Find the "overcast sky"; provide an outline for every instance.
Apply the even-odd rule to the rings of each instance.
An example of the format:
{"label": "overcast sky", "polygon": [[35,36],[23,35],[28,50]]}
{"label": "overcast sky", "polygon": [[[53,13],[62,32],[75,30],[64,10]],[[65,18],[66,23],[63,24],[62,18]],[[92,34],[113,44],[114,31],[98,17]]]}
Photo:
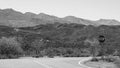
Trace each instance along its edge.
{"label": "overcast sky", "polygon": [[0,8],[3,9],[8,8],[12,8],[18,11],[25,12],[29,12],[27,11],[32,12],[37,13],[37,14],[42,12],[43,13],[44,13],[57,16],[60,17],[64,17],[69,15],[76,16],[82,18],[93,20],[97,20],[102,18],[109,19],[115,19],[120,21],[120,0],[0,0]]}

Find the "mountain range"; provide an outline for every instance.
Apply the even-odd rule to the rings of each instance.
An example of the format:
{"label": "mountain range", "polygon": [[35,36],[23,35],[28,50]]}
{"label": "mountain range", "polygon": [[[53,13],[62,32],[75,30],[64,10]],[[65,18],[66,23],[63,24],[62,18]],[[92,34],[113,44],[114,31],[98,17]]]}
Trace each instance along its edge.
{"label": "mountain range", "polygon": [[74,23],[86,25],[92,25],[96,26],[103,25],[120,25],[120,22],[116,20],[112,19],[102,19],[94,21],[80,18],[73,16],[67,16],[63,18],[55,17],[57,16],[50,15],[43,13],[37,14],[30,12],[23,13],[15,10],[13,9],[0,9],[0,25],[2,25],[14,27],[29,27],[38,25],[42,24],[51,23],[49,24],[54,23]]}

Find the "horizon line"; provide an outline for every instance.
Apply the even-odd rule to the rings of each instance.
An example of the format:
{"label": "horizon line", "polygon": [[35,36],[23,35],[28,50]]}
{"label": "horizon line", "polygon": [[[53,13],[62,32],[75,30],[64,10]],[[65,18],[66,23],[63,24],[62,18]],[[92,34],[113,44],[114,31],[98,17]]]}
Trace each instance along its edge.
{"label": "horizon line", "polygon": [[85,18],[72,15],[68,15],[64,16],[61,17],[56,15],[50,14],[43,12],[36,13],[34,12],[25,11],[25,12],[18,10],[17,10],[13,8],[0,8],[0,10],[4,10],[9,9],[14,11],[19,12],[23,14],[30,13],[32,13],[36,15],[43,14],[51,16],[54,16],[58,18],[63,18],[71,16],[72,17],[79,18],[87,20],[93,21],[106,20],[115,20],[119,22],[120,22],[120,20],[112,18],[105,18],[93,19],[95,20],[91,19]]}

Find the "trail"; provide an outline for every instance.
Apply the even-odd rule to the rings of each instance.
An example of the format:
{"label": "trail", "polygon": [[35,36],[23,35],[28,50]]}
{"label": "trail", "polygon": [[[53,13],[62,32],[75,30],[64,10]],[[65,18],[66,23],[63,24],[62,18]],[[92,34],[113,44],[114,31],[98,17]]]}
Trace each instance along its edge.
{"label": "trail", "polygon": [[45,67],[46,68],[53,68],[49,66],[38,61],[34,60],[33,62],[34,62]]}
{"label": "trail", "polygon": [[85,61],[92,59],[92,57],[90,57],[79,61],[78,64],[83,67],[86,68],[91,68],[93,67],[89,67],[83,64]]}
{"label": "trail", "polygon": [[92,68],[87,66],[86,66],[82,63],[90,59],[92,58],[90,57],[81,57],[77,58],[76,57],[72,58],[29,58],[15,59],[10,59],[0,60],[0,68]]}

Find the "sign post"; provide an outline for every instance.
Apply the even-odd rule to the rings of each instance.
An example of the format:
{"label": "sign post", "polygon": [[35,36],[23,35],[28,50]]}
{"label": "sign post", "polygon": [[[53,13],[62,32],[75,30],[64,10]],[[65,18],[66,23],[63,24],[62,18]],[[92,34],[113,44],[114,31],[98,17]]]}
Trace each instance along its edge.
{"label": "sign post", "polygon": [[99,35],[98,39],[99,43],[99,44],[101,47],[100,51],[101,49],[101,55],[102,57],[100,58],[104,60],[105,51],[104,48],[105,37],[103,35]]}

